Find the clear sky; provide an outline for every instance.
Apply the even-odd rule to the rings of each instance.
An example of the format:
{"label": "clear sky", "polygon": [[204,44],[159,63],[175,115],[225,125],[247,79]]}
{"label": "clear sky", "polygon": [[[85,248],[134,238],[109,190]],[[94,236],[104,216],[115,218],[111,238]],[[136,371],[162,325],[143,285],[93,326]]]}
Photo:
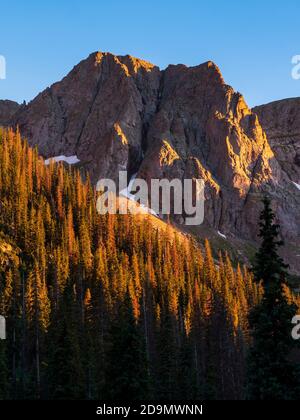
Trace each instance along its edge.
{"label": "clear sky", "polygon": [[35,95],[54,82],[61,79],[73,66],[92,52],[98,50],[111,52],[117,54],[130,54],[147,60],[164,68],[169,64],[182,63],[193,66],[208,60],[213,60],[218,64],[227,82],[244,95],[250,106],[264,103],[283,98],[300,96],[300,80],[295,80],[291,77],[292,57],[300,54],[300,0],[253,0],[249,2],[236,0],[87,0],[10,0],[1,2],[1,24],[0,55],[5,56],[7,65],[7,80],[0,80],[0,98],[20,101],[32,99]]}

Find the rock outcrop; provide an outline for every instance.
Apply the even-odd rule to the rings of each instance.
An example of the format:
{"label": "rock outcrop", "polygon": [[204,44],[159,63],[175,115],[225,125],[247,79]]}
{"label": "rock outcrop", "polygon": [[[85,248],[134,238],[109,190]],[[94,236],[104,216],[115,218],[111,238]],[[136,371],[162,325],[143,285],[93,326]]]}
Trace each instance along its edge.
{"label": "rock outcrop", "polygon": [[293,182],[300,184],[300,98],[293,98],[275,102],[257,107],[253,110],[259,117],[260,122],[267,134],[270,143],[276,157],[282,168],[288,175]]}
{"label": "rock outcrop", "polygon": [[12,124],[13,118],[20,107],[20,106],[17,102],[6,100],[0,100],[0,126],[8,126]]}
{"label": "rock outcrop", "polygon": [[40,152],[47,158],[60,155],[71,156],[76,155],[89,171],[94,182],[103,177],[117,179],[119,170],[128,170],[130,174],[136,173],[148,181],[152,178],[204,178],[206,185],[205,224],[216,231],[222,232],[228,238],[257,239],[257,224],[262,195],[268,193],[273,197],[276,213],[287,243],[287,256],[293,270],[300,273],[299,247],[300,243],[300,192],[291,181],[275,149],[274,154],[256,113],[249,109],[242,96],[225,83],[217,66],[212,61],[190,69],[183,65],[170,66],[164,71],[149,63],[129,56],[119,57],[106,53],[94,53],[78,65],[60,82],[53,85],[17,113],[15,122],[32,145],[38,145]]}

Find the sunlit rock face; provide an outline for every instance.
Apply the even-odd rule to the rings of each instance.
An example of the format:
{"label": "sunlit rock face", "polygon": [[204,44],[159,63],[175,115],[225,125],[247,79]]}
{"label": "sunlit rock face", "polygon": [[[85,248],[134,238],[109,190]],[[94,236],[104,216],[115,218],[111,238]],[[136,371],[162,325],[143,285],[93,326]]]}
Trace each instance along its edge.
{"label": "sunlit rock face", "polygon": [[47,158],[54,156],[77,156],[83,166],[88,169],[94,182],[101,178],[111,178],[117,180],[119,171],[128,170],[130,175],[136,174],[149,182],[153,178],[203,178],[206,184],[205,224],[228,238],[236,237],[257,240],[257,224],[262,195],[267,192],[272,195],[277,216],[288,244],[288,258],[294,270],[300,270],[300,259],[297,255],[300,239],[300,193],[280,164],[277,149],[273,150],[255,112],[249,109],[242,96],[225,83],[218,67],[214,63],[209,62],[190,68],[183,65],[170,66],[164,71],[149,63],[129,56],[118,57],[111,54],[98,52],[91,55],[79,64],[60,82],[47,89],[18,113],[15,122],[32,145],[38,145],[40,152]]}
{"label": "sunlit rock face", "polygon": [[5,100],[0,100],[0,126],[9,126],[12,122],[14,116],[20,107],[21,106],[17,103],[13,101]]}
{"label": "sunlit rock face", "polygon": [[259,117],[260,122],[267,134],[270,143],[276,157],[282,168],[288,175],[292,181],[299,185],[300,183],[300,98],[293,98],[279,101],[257,107],[254,110]]}

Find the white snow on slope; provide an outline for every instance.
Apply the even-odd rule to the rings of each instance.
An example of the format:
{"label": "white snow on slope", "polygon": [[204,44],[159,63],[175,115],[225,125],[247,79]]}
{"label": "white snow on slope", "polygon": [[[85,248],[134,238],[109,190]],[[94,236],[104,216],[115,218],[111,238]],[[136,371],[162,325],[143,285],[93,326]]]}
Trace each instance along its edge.
{"label": "white snow on slope", "polygon": [[152,209],[141,204],[140,203],[140,208],[144,209],[146,213],[148,213],[157,217],[159,217],[157,213]]}
{"label": "white snow on slope", "polygon": [[293,183],[296,187],[299,191],[300,189],[300,185],[294,182]]}
{"label": "white snow on slope", "polygon": [[120,194],[121,195],[133,201],[135,201],[135,196],[130,192],[132,191],[134,182],[137,176],[137,174],[136,174],[134,175],[133,175],[129,183],[128,187],[121,191]]}
{"label": "white snow on slope", "polygon": [[222,234],[219,230],[218,232],[218,235],[224,239],[226,240],[227,239],[226,235]]}
{"label": "white snow on slope", "polygon": [[[129,183],[128,187],[120,192],[120,195],[127,198],[131,201],[136,202],[135,195],[131,193],[132,189],[133,189],[135,180],[136,180],[137,174],[133,175]],[[150,208],[146,207],[145,205],[141,204],[138,203],[140,209],[144,210],[145,213],[148,213],[158,217],[158,216],[155,212],[155,211]]]}
{"label": "white snow on slope", "polygon": [[53,157],[45,160],[45,165],[49,165],[52,160],[56,162],[58,162],[62,161],[67,163],[71,165],[80,162],[80,161],[76,155],[71,156],[67,157],[63,155],[61,155],[59,156]]}

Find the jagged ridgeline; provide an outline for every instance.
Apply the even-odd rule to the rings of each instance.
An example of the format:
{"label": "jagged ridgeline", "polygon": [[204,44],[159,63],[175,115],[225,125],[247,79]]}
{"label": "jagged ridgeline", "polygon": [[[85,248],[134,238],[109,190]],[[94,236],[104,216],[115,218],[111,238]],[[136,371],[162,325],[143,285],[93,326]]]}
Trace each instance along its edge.
{"label": "jagged ridgeline", "polygon": [[150,216],[99,216],[96,211],[96,194],[88,179],[83,182],[78,171],[60,164],[45,165],[43,159],[21,139],[20,134],[1,129],[0,134],[0,313],[7,318],[7,341],[0,341],[0,398],[105,398],[122,399],[164,398],[168,399],[185,398],[237,399],[244,397],[245,358],[249,337],[247,319],[249,309],[259,300],[260,292],[246,268],[233,269],[229,259],[226,255],[214,258],[207,242],[204,251],[191,239],[179,233],[168,224],[165,229],[157,226],[157,219]]}

